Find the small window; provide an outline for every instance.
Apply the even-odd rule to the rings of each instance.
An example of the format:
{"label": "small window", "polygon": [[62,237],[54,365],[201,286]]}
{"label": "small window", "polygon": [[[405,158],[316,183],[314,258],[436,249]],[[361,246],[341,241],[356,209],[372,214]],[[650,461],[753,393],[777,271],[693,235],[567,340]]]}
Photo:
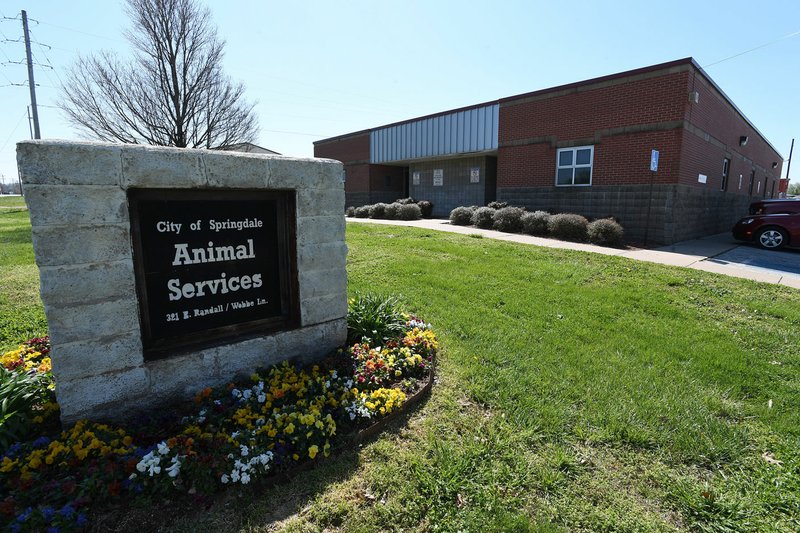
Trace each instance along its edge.
{"label": "small window", "polygon": [[753,189],[755,182],[755,170],[752,170],[751,173],[749,183],[749,195],[752,196],[753,194]]}
{"label": "small window", "polygon": [[565,148],[557,150],[557,163],[556,186],[587,186],[591,185],[593,158],[593,146],[581,146],[583,147]]}
{"label": "small window", "polygon": [[723,161],[722,177],[721,188],[722,191],[727,191],[729,174],[730,166],[730,159],[726,158]]}

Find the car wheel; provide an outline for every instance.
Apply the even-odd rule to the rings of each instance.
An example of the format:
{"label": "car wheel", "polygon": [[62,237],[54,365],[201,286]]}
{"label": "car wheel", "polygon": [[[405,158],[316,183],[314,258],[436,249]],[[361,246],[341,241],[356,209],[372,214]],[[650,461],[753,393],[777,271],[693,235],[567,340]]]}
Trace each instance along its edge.
{"label": "car wheel", "polygon": [[787,235],[785,231],[779,228],[776,228],[766,228],[762,230],[757,234],[756,241],[759,246],[765,249],[776,250],[782,248],[786,243],[787,239]]}

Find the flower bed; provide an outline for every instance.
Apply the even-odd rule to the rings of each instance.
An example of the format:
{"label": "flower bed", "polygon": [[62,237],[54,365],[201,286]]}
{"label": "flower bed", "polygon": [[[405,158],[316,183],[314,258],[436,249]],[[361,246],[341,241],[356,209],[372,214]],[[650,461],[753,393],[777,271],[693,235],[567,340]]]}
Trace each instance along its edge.
{"label": "flower bed", "polygon": [[[403,335],[377,343],[368,339],[341,350],[319,364],[302,368],[286,363],[253,373],[248,379],[222,387],[202,389],[191,401],[171,409],[169,414],[130,423],[128,428],[82,421],[63,431],[46,432],[46,424],[34,438],[12,444],[0,457],[0,485],[7,496],[0,502],[0,520],[13,530],[79,529],[88,524],[89,512],[98,506],[130,497],[148,498],[169,493],[213,493],[229,486],[265,482],[331,455],[335,449],[359,438],[359,431],[368,428],[374,431],[376,423],[403,409],[410,397],[416,399],[430,387],[434,360],[439,343],[429,325],[407,315]],[[3,365],[8,373],[47,372],[38,359],[47,355],[41,349],[35,358],[26,342],[25,354],[3,355]],[[38,403],[32,409],[55,411]]]}

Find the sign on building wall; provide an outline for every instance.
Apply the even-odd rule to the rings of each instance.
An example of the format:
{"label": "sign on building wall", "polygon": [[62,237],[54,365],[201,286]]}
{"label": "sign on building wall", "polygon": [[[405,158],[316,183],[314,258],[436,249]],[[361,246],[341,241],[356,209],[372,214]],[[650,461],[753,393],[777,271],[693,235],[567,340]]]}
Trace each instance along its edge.
{"label": "sign on building wall", "polygon": [[655,172],[658,170],[659,152],[658,150],[651,150],[650,171]]}
{"label": "sign on building wall", "polygon": [[412,184],[415,185],[420,185],[420,173],[419,171],[415,171],[412,175]]}
{"label": "sign on building wall", "polygon": [[698,182],[701,183],[706,184],[707,182],[707,176],[703,174],[699,174],[698,177]]}
{"label": "sign on building wall", "polygon": [[480,181],[480,167],[471,167],[470,170],[470,183],[479,183]]}
{"label": "sign on building wall", "polygon": [[134,262],[142,325],[142,340],[146,356],[159,357],[166,350],[202,340],[212,340],[249,330],[284,326],[291,314],[290,281],[287,223],[289,195],[280,192],[226,191],[139,190],[130,192]]}
{"label": "sign on building wall", "polygon": [[433,186],[443,186],[443,177],[444,173],[443,169],[434,169],[433,174]]}

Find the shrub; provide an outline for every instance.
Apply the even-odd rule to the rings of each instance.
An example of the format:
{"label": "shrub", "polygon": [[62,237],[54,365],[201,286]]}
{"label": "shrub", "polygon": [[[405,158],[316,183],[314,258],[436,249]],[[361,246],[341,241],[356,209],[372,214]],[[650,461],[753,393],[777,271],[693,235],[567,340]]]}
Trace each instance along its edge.
{"label": "shrub", "polygon": [[370,206],[369,218],[376,219],[381,219],[385,218],[385,212],[386,204],[380,202]]}
{"label": "shrub", "polygon": [[431,218],[432,214],[433,204],[429,201],[422,200],[416,203],[421,208],[422,218]]}
{"label": "shrub", "polygon": [[348,331],[347,341],[348,345],[361,342],[364,337],[380,344],[387,340],[397,337],[403,333],[406,322],[397,298],[371,294],[359,295],[350,300],[347,317]]}
{"label": "shrub", "polygon": [[614,220],[610,218],[596,220],[588,224],[587,231],[589,241],[595,244],[606,246],[622,246],[624,242],[624,231],[622,226]]}
{"label": "shrub", "polygon": [[493,202],[488,203],[487,206],[488,207],[495,209],[501,209],[509,206],[507,202],[491,201]]}
{"label": "shrub", "polygon": [[356,207],[350,206],[346,208],[346,212],[345,213],[347,217],[354,217],[355,213],[355,208]]}
{"label": "shrub", "polygon": [[417,220],[421,218],[422,214],[420,207],[415,203],[413,204],[401,204],[398,209],[398,215],[397,215],[400,220]]}
{"label": "shrub", "polygon": [[587,240],[587,232],[588,220],[581,215],[565,213],[550,216],[548,223],[548,230],[551,235],[559,239],[580,242]]}
{"label": "shrub", "polygon": [[521,219],[523,227],[523,232],[530,235],[543,236],[548,234],[548,221],[551,215],[544,211],[536,211],[534,212],[528,212],[523,214]]}
{"label": "shrub", "polygon": [[406,205],[415,204],[417,203],[412,196],[407,198],[398,199],[393,203],[397,203],[402,205]]}
{"label": "shrub", "polygon": [[0,364],[0,449],[7,449],[11,444],[24,439],[42,428],[34,424],[34,418],[43,414],[43,406],[48,403],[54,402],[55,398],[49,387],[53,382],[51,374],[38,372],[19,372],[7,370]]}
{"label": "shrub", "polygon": [[491,229],[494,224],[494,217],[496,210],[490,207],[479,207],[474,213],[472,219],[472,223],[478,227],[484,229]]}
{"label": "shrub", "polygon": [[388,220],[394,220],[398,218],[398,211],[401,204],[395,203],[390,204],[386,204],[384,210],[384,218]]}
{"label": "shrub", "polygon": [[370,214],[371,205],[366,205],[364,206],[360,206],[355,208],[354,212],[354,216],[357,218],[368,218]]}
{"label": "shrub", "polygon": [[493,228],[500,231],[514,233],[519,233],[522,229],[522,223],[521,218],[525,212],[524,208],[516,207],[505,207],[498,209],[494,215],[494,223]]}
{"label": "shrub", "polygon": [[453,225],[457,225],[466,226],[472,224],[472,219],[474,212],[473,208],[461,206],[456,208],[452,210],[449,216],[450,222]]}

